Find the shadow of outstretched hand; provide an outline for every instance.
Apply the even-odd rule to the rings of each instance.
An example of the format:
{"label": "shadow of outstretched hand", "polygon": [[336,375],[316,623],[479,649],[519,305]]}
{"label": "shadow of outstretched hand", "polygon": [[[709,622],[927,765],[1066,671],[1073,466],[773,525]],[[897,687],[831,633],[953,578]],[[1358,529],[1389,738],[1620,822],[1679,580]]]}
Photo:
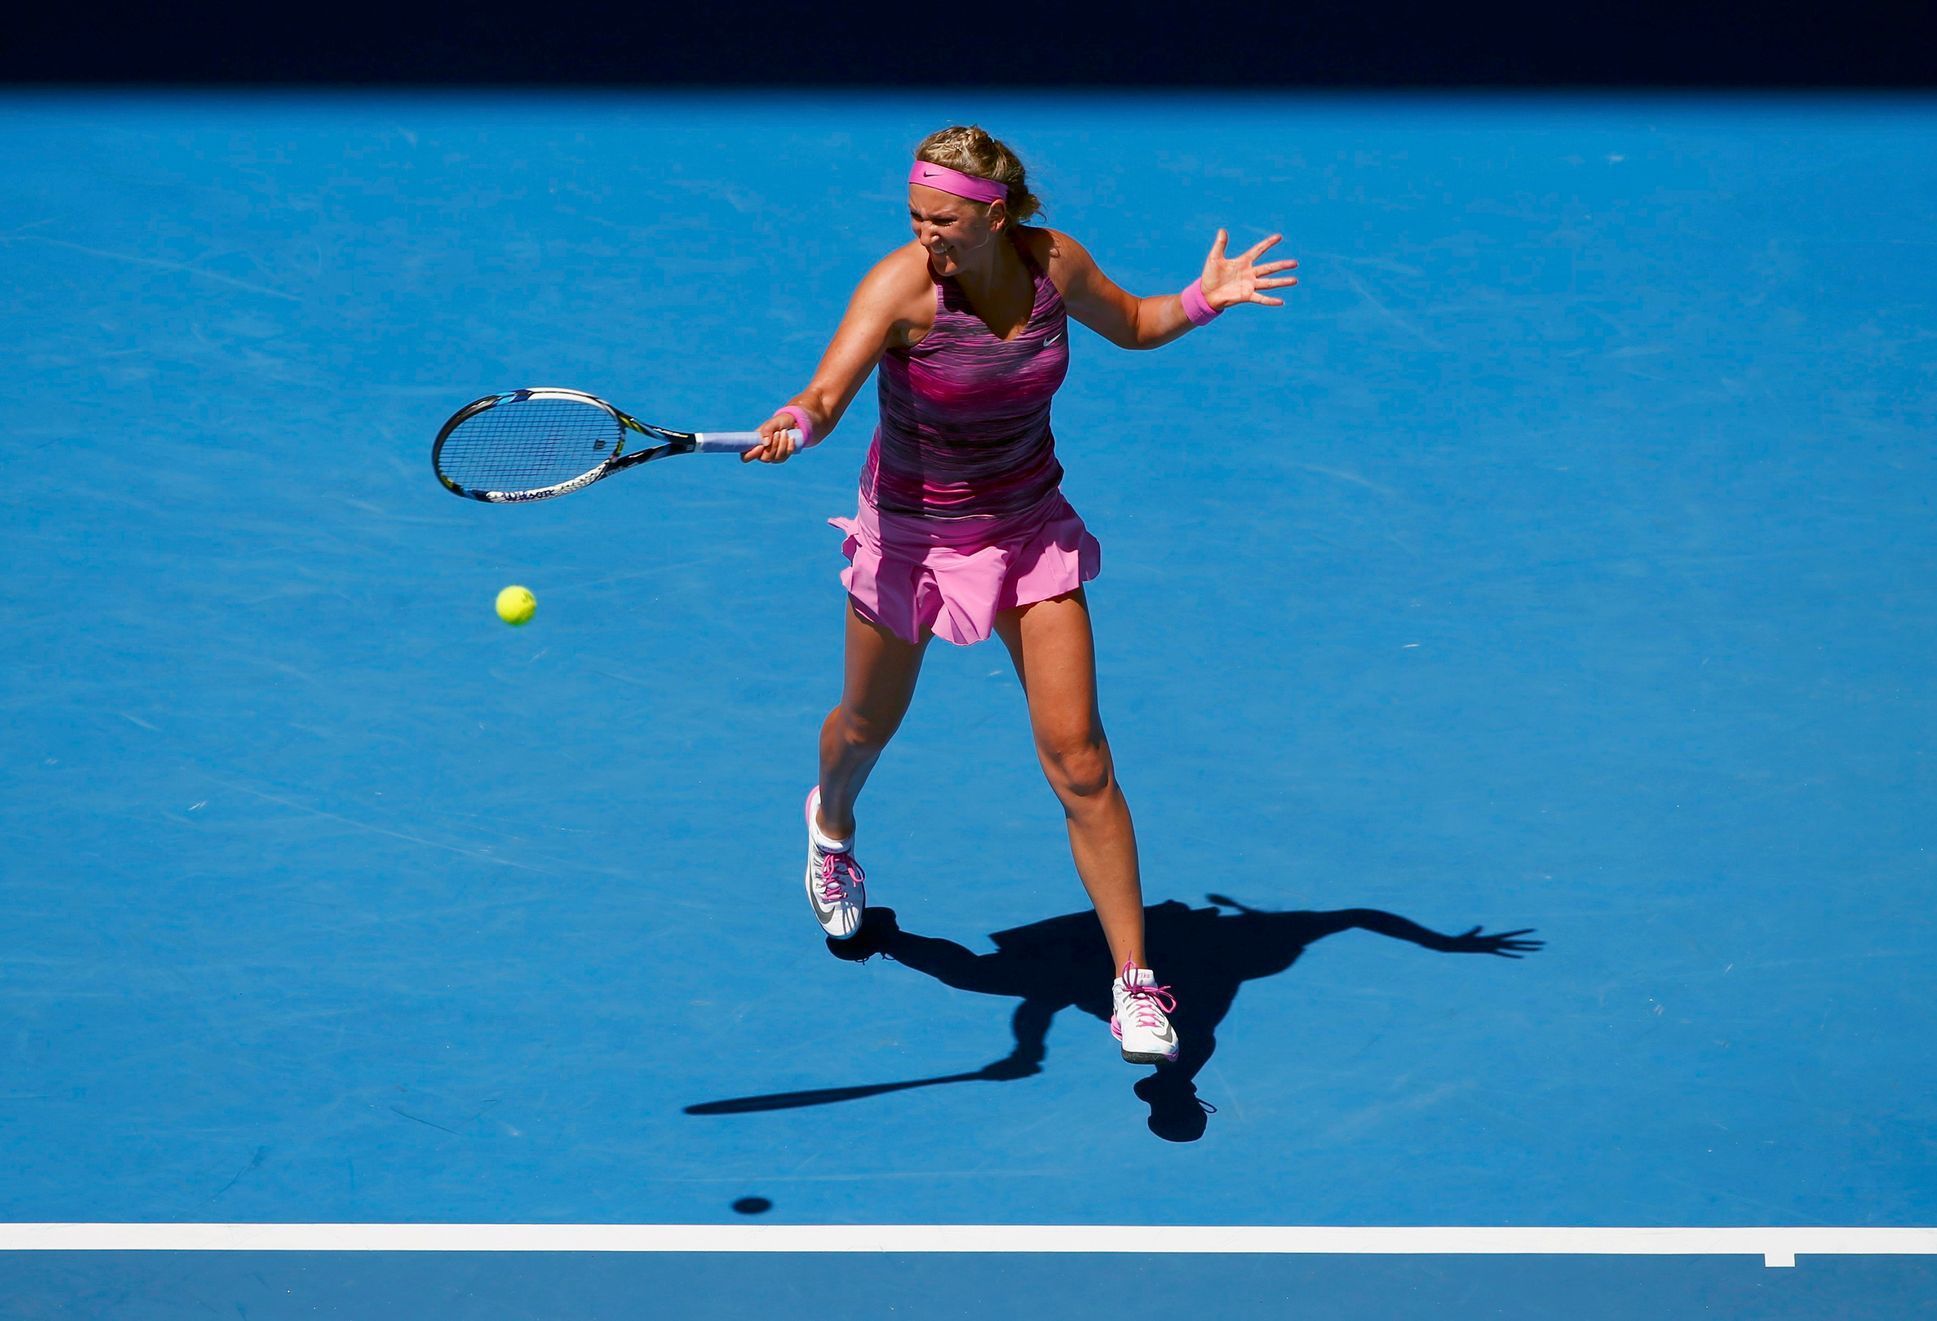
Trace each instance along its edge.
{"label": "shadow of outstretched hand", "polygon": [[1518,939],[1531,933],[1532,929],[1523,929],[1484,936],[1479,925],[1461,934],[1444,938],[1444,943],[1435,947],[1444,952],[1457,953],[1479,953],[1514,959],[1522,958],[1526,953],[1536,952],[1544,947],[1545,941]]}

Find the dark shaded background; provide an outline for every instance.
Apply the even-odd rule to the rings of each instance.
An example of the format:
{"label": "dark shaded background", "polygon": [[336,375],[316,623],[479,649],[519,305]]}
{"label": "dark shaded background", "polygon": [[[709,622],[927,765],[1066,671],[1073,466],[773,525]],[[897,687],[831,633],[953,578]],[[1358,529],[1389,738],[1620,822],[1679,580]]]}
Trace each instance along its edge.
{"label": "dark shaded background", "polygon": [[1060,0],[825,3],[611,4],[586,0],[456,3],[250,3],[70,5],[40,0],[9,18],[0,38],[0,78],[12,84],[456,84],[574,86],[935,86],[1220,86],[1288,89],[1354,87],[1932,87],[1935,4],[1928,0],[1691,3],[1573,4],[1507,0],[1478,4],[1400,0],[1288,5],[1227,0]]}

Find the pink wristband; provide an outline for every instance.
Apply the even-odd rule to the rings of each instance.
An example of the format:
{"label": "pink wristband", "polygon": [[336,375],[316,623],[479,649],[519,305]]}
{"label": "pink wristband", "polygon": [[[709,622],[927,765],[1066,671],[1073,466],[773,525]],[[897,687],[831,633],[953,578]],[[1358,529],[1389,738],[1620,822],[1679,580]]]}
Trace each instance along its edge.
{"label": "pink wristband", "polygon": [[1221,314],[1221,309],[1212,308],[1202,291],[1201,280],[1194,280],[1181,292],[1180,297],[1183,309],[1187,318],[1193,326],[1203,326]]}
{"label": "pink wristband", "polygon": [[799,407],[791,404],[777,410],[778,412],[787,413],[795,420],[797,428],[801,434],[801,447],[805,448],[814,444],[814,433],[815,429],[809,414]]}

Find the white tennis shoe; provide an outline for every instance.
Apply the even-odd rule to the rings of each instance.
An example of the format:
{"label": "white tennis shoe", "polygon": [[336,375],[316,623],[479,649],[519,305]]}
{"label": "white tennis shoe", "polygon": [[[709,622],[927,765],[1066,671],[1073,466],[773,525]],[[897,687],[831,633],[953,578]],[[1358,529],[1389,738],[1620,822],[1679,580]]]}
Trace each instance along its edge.
{"label": "white tennis shoe", "polygon": [[1161,1064],[1177,1061],[1180,1048],[1178,1038],[1166,1015],[1177,1008],[1169,987],[1156,985],[1153,971],[1126,963],[1112,986],[1114,1009],[1111,1021],[1112,1034],[1119,1040],[1123,1059],[1138,1064]]}
{"label": "white tennis shoe", "polygon": [[805,811],[808,836],[808,847],[805,886],[817,919],[829,937],[836,940],[848,940],[860,931],[865,906],[864,872],[852,855],[852,840],[836,841],[828,838],[817,825],[819,790],[818,785],[807,795]]}

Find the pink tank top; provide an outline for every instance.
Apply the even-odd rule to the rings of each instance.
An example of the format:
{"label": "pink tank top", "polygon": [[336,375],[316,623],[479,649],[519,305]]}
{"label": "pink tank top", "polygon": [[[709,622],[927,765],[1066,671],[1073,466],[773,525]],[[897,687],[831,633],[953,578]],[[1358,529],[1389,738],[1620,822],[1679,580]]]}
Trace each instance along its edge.
{"label": "pink tank top", "polygon": [[880,421],[861,474],[861,494],[883,512],[939,518],[1006,516],[1028,511],[1059,487],[1063,471],[1056,457],[1050,421],[1050,400],[1068,372],[1066,310],[1057,289],[1017,236],[1017,249],[1032,277],[1035,295],[1028,321],[1014,340],[1002,341],[976,316],[953,278],[935,278],[937,305],[933,330],[916,346],[887,350],[878,368]]}

